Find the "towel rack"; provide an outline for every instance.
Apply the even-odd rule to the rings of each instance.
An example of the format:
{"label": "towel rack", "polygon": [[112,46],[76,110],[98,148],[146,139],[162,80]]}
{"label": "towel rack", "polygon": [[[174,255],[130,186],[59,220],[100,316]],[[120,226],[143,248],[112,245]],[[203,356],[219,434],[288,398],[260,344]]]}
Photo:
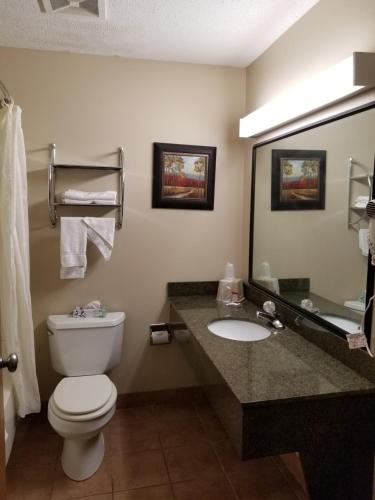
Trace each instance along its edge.
{"label": "towel rack", "polygon": [[[349,182],[348,205],[348,228],[354,229],[358,231],[360,227],[360,222],[363,220],[367,220],[366,208],[364,206],[363,208],[352,205],[352,196],[353,192],[352,185],[353,182],[358,182],[367,185],[369,198],[370,201],[372,197],[373,185],[373,175],[369,174],[367,170],[363,165],[356,161],[351,157],[349,157]],[[358,175],[354,174],[354,165],[364,172]],[[355,220],[353,218],[353,212],[358,214]]]}
{"label": "towel rack", "polygon": [[[106,207],[117,210],[116,219],[116,226],[118,229],[122,227],[123,220],[124,198],[124,151],[122,147],[118,147],[118,165],[113,166],[95,165],[65,164],[56,164],[56,143],[50,144],[50,160],[48,168],[48,212],[52,227],[56,225],[58,218],[57,207],[61,206],[80,207]],[[56,171],[59,169],[70,169],[91,171],[116,172],[119,174],[117,204],[100,203],[90,204],[83,204],[65,203],[57,201],[55,192],[56,182]]]}

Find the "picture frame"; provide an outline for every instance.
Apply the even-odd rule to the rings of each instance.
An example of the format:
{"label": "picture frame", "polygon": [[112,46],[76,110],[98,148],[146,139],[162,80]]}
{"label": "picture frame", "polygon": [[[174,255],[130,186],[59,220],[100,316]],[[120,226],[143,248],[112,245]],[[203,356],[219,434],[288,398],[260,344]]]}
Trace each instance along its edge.
{"label": "picture frame", "polygon": [[201,210],[214,210],[215,171],[216,165],[216,147],[162,143],[156,142],[153,145],[153,177],[152,208],[190,209]]}
{"label": "picture frame", "polygon": [[271,210],[321,210],[325,209],[325,191],[326,169],[326,151],[322,150],[278,150],[272,150],[271,202]]}

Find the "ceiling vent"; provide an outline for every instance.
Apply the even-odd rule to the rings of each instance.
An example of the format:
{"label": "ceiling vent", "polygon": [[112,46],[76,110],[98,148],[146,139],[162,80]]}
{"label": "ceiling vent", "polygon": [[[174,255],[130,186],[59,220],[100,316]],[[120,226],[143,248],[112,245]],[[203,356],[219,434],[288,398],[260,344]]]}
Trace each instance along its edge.
{"label": "ceiling vent", "polygon": [[105,0],[39,0],[39,3],[43,11],[50,14],[55,13],[62,14],[86,16],[93,16],[98,18],[105,19]]}

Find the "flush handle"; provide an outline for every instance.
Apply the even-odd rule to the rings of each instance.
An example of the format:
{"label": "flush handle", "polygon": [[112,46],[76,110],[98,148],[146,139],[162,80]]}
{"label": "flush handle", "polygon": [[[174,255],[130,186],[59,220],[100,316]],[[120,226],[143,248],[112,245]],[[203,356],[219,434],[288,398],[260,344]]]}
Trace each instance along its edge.
{"label": "flush handle", "polygon": [[13,372],[16,371],[18,364],[18,357],[16,353],[13,353],[9,355],[7,359],[4,359],[0,357],[0,369],[7,368],[9,372]]}

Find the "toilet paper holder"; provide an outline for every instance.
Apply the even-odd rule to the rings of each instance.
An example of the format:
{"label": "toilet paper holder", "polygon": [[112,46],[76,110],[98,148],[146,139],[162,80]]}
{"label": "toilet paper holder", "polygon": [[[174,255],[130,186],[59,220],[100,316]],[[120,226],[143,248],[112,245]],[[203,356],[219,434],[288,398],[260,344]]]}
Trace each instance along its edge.
{"label": "toilet paper holder", "polygon": [[172,341],[172,336],[175,330],[185,330],[187,326],[183,323],[164,322],[162,323],[155,323],[149,325],[149,329],[150,345],[161,345],[170,344]]}

